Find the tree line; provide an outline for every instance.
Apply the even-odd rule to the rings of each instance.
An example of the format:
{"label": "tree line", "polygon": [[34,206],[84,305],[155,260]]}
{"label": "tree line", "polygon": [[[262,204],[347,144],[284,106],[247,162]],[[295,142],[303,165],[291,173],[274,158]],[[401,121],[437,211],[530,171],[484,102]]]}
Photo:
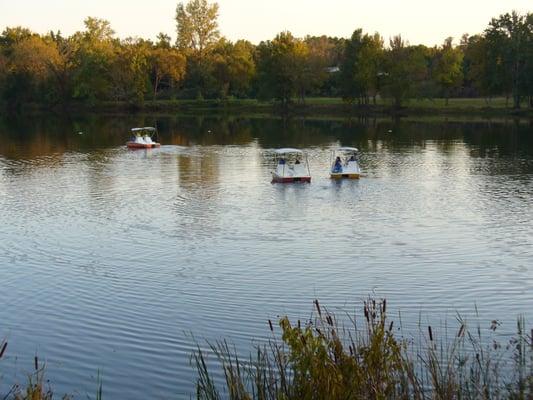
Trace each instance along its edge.
{"label": "tree line", "polygon": [[22,27],[7,27],[0,36],[0,102],[10,108],[18,108],[28,103],[67,107],[79,103],[92,105],[105,101],[119,101],[141,106],[144,100],[253,98],[278,101],[285,106],[294,101],[303,103],[308,96],[341,97],[348,103],[363,105],[375,104],[378,98],[385,98],[398,107],[411,98],[443,98],[458,97],[484,97],[488,103],[493,96],[505,96],[513,107],[533,106],[533,12],[522,16],[514,11],[492,19],[484,32],[474,35],[464,34],[456,46],[449,37],[439,46],[411,45],[398,34],[386,43],[380,33],[368,34],[357,28],[350,38],[319,36],[294,37],[290,32],[281,32],[274,38],[255,45],[246,40],[231,41],[221,36],[218,27],[218,4],[202,0],[191,0],[186,3],[179,3],[176,8],[177,38],[175,44],[167,34],[160,33],[155,41],[138,38],[118,39],[108,21],[90,17],[85,20],[85,29],[67,37],[58,32],[40,35]]}

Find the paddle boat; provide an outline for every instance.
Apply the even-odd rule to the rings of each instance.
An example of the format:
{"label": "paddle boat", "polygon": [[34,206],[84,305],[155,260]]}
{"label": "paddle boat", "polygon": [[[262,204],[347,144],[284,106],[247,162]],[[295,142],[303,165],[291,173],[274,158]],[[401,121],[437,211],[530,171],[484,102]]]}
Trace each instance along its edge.
{"label": "paddle boat", "polygon": [[333,179],[341,179],[345,178],[352,179],[359,179],[361,173],[358,161],[358,156],[359,152],[357,148],[351,147],[341,147],[332,151],[331,164],[330,177]]}
{"label": "paddle boat", "polygon": [[283,148],[275,150],[277,164],[276,168],[272,173],[272,182],[277,183],[306,182],[310,182],[311,180],[307,154],[301,150],[292,148]]}
{"label": "paddle boat", "polygon": [[160,143],[154,142],[151,138],[158,133],[155,127],[142,127],[140,128],[131,128],[132,136],[126,144],[128,148],[133,149],[142,149],[160,147]]}

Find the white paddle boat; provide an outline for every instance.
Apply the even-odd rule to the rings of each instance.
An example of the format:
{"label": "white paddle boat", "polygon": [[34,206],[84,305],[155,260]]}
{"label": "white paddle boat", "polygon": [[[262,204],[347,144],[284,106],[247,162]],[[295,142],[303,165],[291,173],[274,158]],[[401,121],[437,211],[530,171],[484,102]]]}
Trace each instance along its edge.
{"label": "white paddle boat", "polygon": [[330,177],[333,179],[341,179],[345,178],[352,179],[360,179],[361,172],[358,161],[359,150],[354,147],[341,147],[332,151],[331,162]]}
{"label": "white paddle boat", "polygon": [[293,148],[283,148],[275,150],[276,160],[277,164],[275,170],[272,171],[272,182],[279,183],[306,182],[310,182],[311,178],[307,156],[307,154],[301,150]]}
{"label": "white paddle boat", "polygon": [[131,131],[132,135],[130,139],[126,144],[128,148],[133,149],[142,149],[160,147],[160,143],[152,141],[152,139],[157,133],[156,128],[152,127],[143,127],[139,128],[132,128]]}

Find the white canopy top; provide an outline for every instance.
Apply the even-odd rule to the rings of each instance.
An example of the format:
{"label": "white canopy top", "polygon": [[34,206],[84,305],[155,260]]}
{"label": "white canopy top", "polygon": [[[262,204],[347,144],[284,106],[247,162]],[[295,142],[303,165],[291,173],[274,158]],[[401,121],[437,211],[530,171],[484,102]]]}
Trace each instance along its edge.
{"label": "white canopy top", "polygon": [[156,128],[152,127],[141,127],[137,128],[132,128],[131,130],[132,132],[145,131],[156,131]]}
{"label": "white canopy top", "polygon": [[302,154],[303,152],[304,151],[294,148],[281,148],[275,150],[275,153],[280,154],[294,154],[294,153],[298,154]]}
{"label": "white canopy top", "polygon": [[337,151],[352,152],[358,152],[359,150],[357,148],[353,147],[341,147],[337,149]]}

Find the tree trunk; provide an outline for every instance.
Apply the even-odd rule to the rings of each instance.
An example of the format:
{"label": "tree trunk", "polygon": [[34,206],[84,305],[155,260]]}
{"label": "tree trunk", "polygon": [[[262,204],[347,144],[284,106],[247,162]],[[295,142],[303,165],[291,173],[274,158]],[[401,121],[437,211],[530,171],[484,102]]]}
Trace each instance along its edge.
{"label": "tree trunk", "polygon": [[395,106],[396,108],[400,108],[401,106],[401,97],[395,97]]}
{"label": "tree trunk", "polygon": [[521,97],[519,94],[515,93],[513,96],[513,108],[518,109],[520,109]]}
{"label": "tree trunk", "polygon": [[153,99],[155,102],[157,96],[158,88],[160,81],[160,77],[156,74],[154,85],[154,90]]}

